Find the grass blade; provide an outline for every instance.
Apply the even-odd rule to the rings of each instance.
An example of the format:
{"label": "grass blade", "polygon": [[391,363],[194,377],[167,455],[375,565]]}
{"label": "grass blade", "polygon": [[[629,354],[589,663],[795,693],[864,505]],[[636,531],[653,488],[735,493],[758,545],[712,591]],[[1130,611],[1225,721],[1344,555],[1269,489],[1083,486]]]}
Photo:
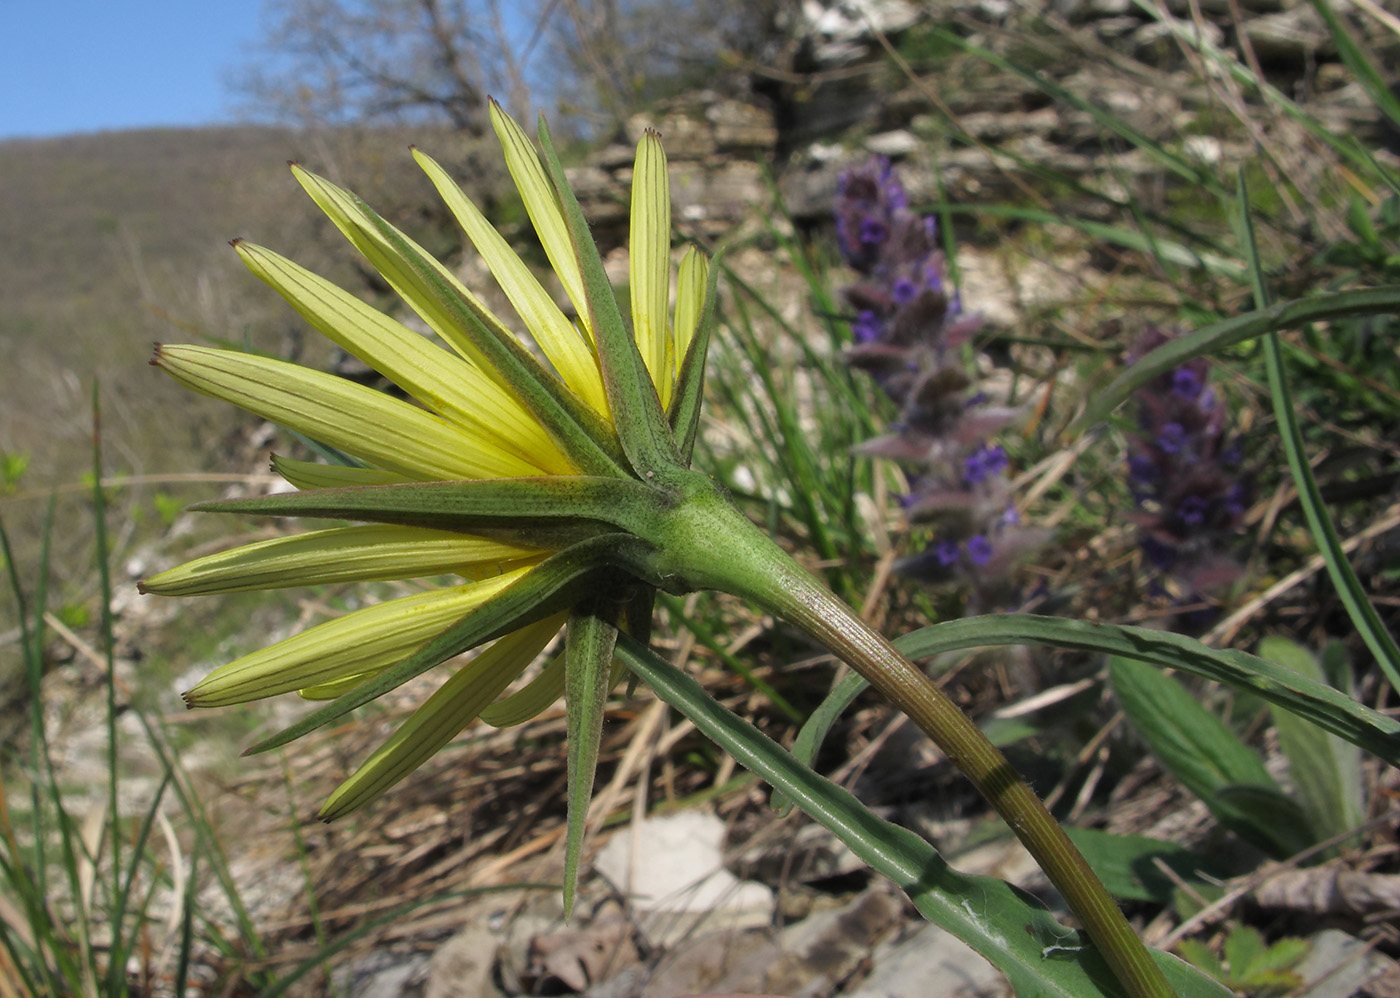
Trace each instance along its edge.
{"label": "grass blade", "polygon": [[1393,765],[1400,765],[1400,722],[1371,709],[1331,687],[1257,657],[1238,651],[1212,649],[1184,635],[1130,626],[1101,624],[1028,614],[999,614],[942,622],[902,636],[893,643],[907,656],[917,659],[952,650],[1007,645],[1043,645],[1118,656],[1186,672],[1253,693],[1349,741]]}
{"label": "grass blade", "polygon": [[[1310,532],[1319,548],[1334,586],[1351,620],[1394,689],[1400,689],[1400,649],[1380,618],[1349,562],[1306,455],[1305,444],[1285,375],[1282,350],[1277,333],[1272,329],[1264,339],[1264,354],[1271,398],[1281,440]],[[1256,305],[1268,307],[1269,296],[1260,267],[1243,170],[1238,179],[1239,219],[1253,283]]]}

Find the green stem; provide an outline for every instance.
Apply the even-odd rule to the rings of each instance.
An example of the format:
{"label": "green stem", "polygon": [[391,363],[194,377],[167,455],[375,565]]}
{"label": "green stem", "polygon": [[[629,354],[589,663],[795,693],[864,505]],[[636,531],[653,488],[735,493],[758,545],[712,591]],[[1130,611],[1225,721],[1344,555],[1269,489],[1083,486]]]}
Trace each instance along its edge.
{"label": "green stem", "polygon": [[797,627],[839,656],[903,711],[949,756],[1013,830],[1058,890],[1132,998],[1173,998],[1173,991],[1145,947],[1093,871],[1037,796],[972,721],[916,666],[730,504],[712,492],[713,498],[694,496],[673,524],[670,550],[690,582],[746,598]]}

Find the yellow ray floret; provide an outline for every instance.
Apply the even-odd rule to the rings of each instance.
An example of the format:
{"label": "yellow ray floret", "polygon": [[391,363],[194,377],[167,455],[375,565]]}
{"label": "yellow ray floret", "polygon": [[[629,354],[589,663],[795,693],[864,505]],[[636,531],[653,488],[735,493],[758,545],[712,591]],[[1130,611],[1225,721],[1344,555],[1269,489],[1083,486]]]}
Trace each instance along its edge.
{"label": "yellow ray floret", "polygon": [[670,261],[670,212],[669,177],[666,158],[657,133],[648,130],[637,146],[632,187],[629,244],[629,282],[634,336],[663,407],[669,403],[674,381],[673,341],[669,321]]}
{"label": "yellow ray floret", "polygon": [[399,525],[364,525],[315,531],[254,543],[191,561],[142,582],[142,592],[182,596],[363,581],[400,580],[455,574],[474,579],[498,574],[502,566],[542,555],[539,550],[455,532]]}
{"label": "yellow ray floret", "polygon": [[471,660],[432,694],[368,760],[330,796],[322,810],[322,819],[329,820],[356,808],[382,793],[441,749],[464,728],[521,673],[557,633],[567,614],[560,614],[508,634]]}
{"label": "yellow ray floret", "polygon": [[184,695],[189,706],[220,706],[278,695],[360,674],[371,674],[398,661],[524,576],[529,569],[519,569],[487,580],[388,601],[318,625],[215,670]]}
{"label": "yellow ray floret", "polygon": [[575,471],[547,435],[510,394],[474,364],[435,345],[407,327],[372,308],[349,293],[271,250],[241,241],[234,246],[251,271],[275,289],[323,335],[379,372],[429,409],[476,434],[486,445],[516,456],[535,473],[567,474]]}
{"label": "yellow ray floret", "polygon": [[338,377],[285,362],[232,351],[185,345],[160,346],[153,362],[191,389],[222,399],[374,465],[419,480],[451,480],[524,476],[536,473],[530,464],[448,421],[385,394]]}
{"label": "yellow ray floret", "polygon": [[435,161],[417,149],[414,155],[480,255],[537,344],[566,384],[598,412],[607,415],[609,411],[597,359],[589,343],[568,319],[518,255]]}

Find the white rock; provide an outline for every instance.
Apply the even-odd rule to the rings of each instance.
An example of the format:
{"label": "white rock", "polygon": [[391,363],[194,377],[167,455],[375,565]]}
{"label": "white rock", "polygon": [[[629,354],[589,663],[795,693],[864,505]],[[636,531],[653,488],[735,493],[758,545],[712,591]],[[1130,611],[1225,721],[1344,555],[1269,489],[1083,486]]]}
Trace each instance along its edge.
{"label": "white rock", "polygon": [[775,905],[771,889],[761,884],[741,881],[723,867],[724,825],[716,816],[694,810],[644,820],[611,838],[596,857],[594,868],[631,901],[642,929],[653,944],[660,945],[694,930],[703,920],[706,931],[769,925]]}

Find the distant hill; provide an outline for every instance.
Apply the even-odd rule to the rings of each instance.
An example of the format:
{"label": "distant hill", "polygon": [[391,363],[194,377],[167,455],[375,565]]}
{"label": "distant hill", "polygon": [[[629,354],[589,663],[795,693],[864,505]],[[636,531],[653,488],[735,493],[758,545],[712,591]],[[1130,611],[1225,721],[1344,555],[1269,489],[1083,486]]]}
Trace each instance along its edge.
{"label": "distant hill", "polygon": [[[426,224],[424,208],[435,196],[405,150],[412,140],[432,149],[447,164],[461,161],[462,147],[447,134],[309,133],[250,126],[97,133],[58,138],[0,141],[0,341],[6,376],[0,398],[0,451],[31,456],[18,498],[0,495],[0,517],[20,548],[21,566],[35,556],[46,491],[79,483],[90,464],[90,396],[94,378],[101,381],[109,471],[129,475],[227,469],[220,443],[239,422],[235,409],[185,392],[147,365],[152,341],[230,340],[285,354],[305,324],[271,291],[248,273],[226,242],[237,235],[252,238],[353,287],[359,280],[351,251],[289,174],[285,162],[294,158],[354,188],[401,225]],[[80,493],[60,503],[54,553],[56,600],[66,599],[63,582],[90,573],[89,528]],[[130,522],[156,520],[151,490],[132,489],[115,496],[116,512]],[[173,489],[175,498],[188,501],[210,495],[207,485],[199,493]],[[7,628],[8,601],[0,601],[0,633]]]}

